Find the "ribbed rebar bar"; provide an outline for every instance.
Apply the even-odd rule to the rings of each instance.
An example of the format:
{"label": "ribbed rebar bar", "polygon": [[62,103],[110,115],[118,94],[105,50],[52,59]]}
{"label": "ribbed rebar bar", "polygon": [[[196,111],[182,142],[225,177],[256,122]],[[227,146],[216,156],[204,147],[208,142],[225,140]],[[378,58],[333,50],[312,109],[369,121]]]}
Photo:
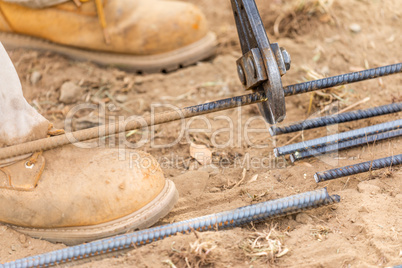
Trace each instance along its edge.
{"label": "ribbed rebar bar", "polygon": [[369,161],[353,165],[337,168],[322,172],[316,173],[314,176],[316,182],[319,183],[319,182],[331,180],[347,176],[353,175],[370,171],[398,165],[402,165],[402,154],[393,156],[379,159],[373,161]]}
{"label": "ribbed rebar bar", "polygon": [[392,121],[367,127],[345,132],[323,137],[318,138],[297,143],[275,148],[274,153],[276,157],[283,155],[291,154],[297,152],[313,150],[320,147],[345,141],[371,135],[390,131],[402,128],[402,119]]}
{"label": "ribbed rebar bar", "polygon": [[71,247],[39,255],[18,260],[0,265],[0,268],[24,267],[47,267],[62,264],[76,260],[80,260],[116,251],[132,248],[159,240],[178,233],[185,233],[194,230],[202,231],[211,230],[211,231],[240,225],[255,221],[259,221],[295,213],[305,210],[332,204],[340,201],[340,197],[337,195],[330,196],[325,188],[318,190],[304,193],[283,198],[243,207],[221,213],[213,214],[193,219],[148,229],[131,233]]}
{"label": "ribbed rebar bar", "polygon": [[[73,143],[77,143],[132,130],[145,128],[151,126],[206,114],[261,102],[268,100],[264,92],[256,92],[251,94],[216,101],[184,108],[174,111],[161,113],[151,116],[146,116],[130,122],[123,122],[86,129],[58,136],[37,140],[0,149],[0,160],[51,149]],[[331,87],[380,77],[402,72],[402,63],[390,65],[366,70],[307,82],[288,86],[284,88],[285,96],[288,96]]]}
{"label": "ribbed rebar bar", "polygon": [[223,110],[234,108],[241,106],[262,102],[266,100],[265,93],[261,92],[256,92],[256,93],[224,99],[216,101],[184,108],[160,113],[148,116],[134,118],[127,122],[119,122],[112,124],[77,131],[58,136],[51,137],[11,146],[0,149],[0,160],[14,157],[44,150],[48,150],[69,144],[76,143],[127,131],[146,128],[151,126],[183,119]]}
{"label": "ribbed rebar bar", "polygon": [[348,84],[376,78],[402,72],[402,63],[395,64],[356,72],[326,78],[299,84],[288,86],[285,89],[285,96],[289,96],[304,93],[321,89],[333,87]]}
{"label": "ribbed rebar bar", "polygon": [[296,152],[290,155],[290,159],[292,163],[307,158],[315,156],[319,156],[330,152],[339,151],[367,144],[372,143],[383,140],[397,137],[402,136],[402,129],[398,129],[398,130],[381,133],[368,136],[351,140],[349,140],[325,146],[310,150],[306,151]]}
{"label": "ribbed rebar bar", "polygon": [[299,131],[322,127],[336,124],[354,121],[388,114],[395,113],[402,111],[402,102],[398,102],[400,103],[395,103],[367,109],[363,110],[358,110],[339,114],[333,115],[310,119],[300,122],[295,123],[287,126],[271,126],[269,130],[271,136],[291,133]]}

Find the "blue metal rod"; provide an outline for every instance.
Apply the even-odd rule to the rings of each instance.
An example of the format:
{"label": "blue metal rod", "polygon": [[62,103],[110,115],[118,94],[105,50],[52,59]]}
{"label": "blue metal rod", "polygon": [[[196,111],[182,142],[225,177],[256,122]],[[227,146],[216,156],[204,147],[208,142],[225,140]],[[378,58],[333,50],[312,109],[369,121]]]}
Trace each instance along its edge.
{"label": "blue metal rod", "polygon": [[373,161],[369,161],[353,165],[337,168],[322,172],[316,173],[314,177],[317,183],[330,180],[353,175],[370,171],[398,165],[402,165],[402,154],[393,156],[379,159]]}
{"label": "blue metal rod", "polygon": [[274,153],[276,157],[283,155],[292,154],[292,153],[306,151],[311,150],[328,145],[333,144],[366,136],[381,133],[390,131],[402,128],[402,119],[392,121],[367,127],[345,132],[310,140],[305,141],[280,147],[274,149]]}
{"label": "blue metal rod", "polygon": [[270,219],[299,212],[305,210],[340,202],[340,197],[337,195],[330,196],[326,188],[278,199],[247,206],[228,211],[196,218],[180,222],[165,225],[114,237],[62,249],[47,253],[21,259],[4,264],[0,264],[0,268],[9,268],[18,267],[22,268],[31,267],[48,267],[89,258],[93,256],[97,256],[146,244],[180,233],[190,232],[194,230],[202,231],[211,230],[216,230],[240,225],[256,221]]}
{"label": "blue metal rod", "polygon": [[336,124],[349,122],[388,114],[395,113],[402,111],[402,102],[399,102],[363,110],[359,110],[348,112],[327,116],[316,118],[308,119],[304,121],[295,123],[285,126],[271,126],[269,130],[271,136],[273,136],[301,131],[311,129],[332,125]]}
{"label": "blue metal rod", "polygon": [[296,152],[290,155],[290,159],[292,163],[310,157],[322,155],[330,152],[339,151],[351,148],[358,146],[366,145],[366,144],[397,137],[402,136],[402,129],[398,129],[398,130],[376,134],[364,137],[351,140],[344,141],[339,143],[329,145],[306,151]]}

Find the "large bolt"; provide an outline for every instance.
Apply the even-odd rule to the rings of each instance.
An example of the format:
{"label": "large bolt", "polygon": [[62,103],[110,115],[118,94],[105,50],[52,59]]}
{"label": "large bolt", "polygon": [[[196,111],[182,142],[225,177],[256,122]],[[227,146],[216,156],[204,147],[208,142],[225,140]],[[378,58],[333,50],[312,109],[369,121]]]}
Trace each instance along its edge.
{"label": "large bolt", "polygon": [[257,76],[257,74],[253,60],[251,57],[248,57],[247,60],[247,64],[250,70],[250,71],[254,78],[258,77]]}
{"label": "large bolt", "polygon": [[243,66],[239,63],[237,66],[238,75],[240,80],[243,85],[246,85],[246,79],[244,71]]}
{"label": "large bolt", "polygon": [[287,50],[281,47],[280,49],[282,53],[283,60],[285,65],[286,70],[289,70],[291,66],[291,59],[290,54],[286,51]]}

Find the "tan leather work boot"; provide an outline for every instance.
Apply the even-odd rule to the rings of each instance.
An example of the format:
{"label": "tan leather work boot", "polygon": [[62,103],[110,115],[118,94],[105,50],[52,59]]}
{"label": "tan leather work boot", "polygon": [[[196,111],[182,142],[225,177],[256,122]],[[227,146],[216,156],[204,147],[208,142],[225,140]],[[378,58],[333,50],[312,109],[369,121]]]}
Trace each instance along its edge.
{"label": "tan leather work boot", "polygon": [[[178,195],[173,182],[165,179],[159,165],[152,156],[138,151],[126,151],[126,161],[118,161],[118,150],[98,149],[81,149],[70,145],[64,147],[45,152],[41,155],[35,154],[31,157],[2,167],[0,162],[0,222],[5,224],[18,231],[33,237],[40,238],[54,242],[60,242],[70,245],[91,241],[137,229],[141,229],[151,226],[170,211],[178,199]],[[135,160],[130,164],[130,158]],[[141,166],[144,162],[147,166]]]}
{"label": "tan leather work boot", "polygon": [[[97,239],[151,226],[170,211],[179,197],[173,182],[165,179],[157,161],[150,155],[140,151],[125,150],[123,155],[116,149],[81,149],[71,144],[57,149],[0,161],[0,224],[5,224],[16,230],[31,236],[55,242],[62,242],[69,245]],[[23,97],[20,82],[9,57],[0,42],[0,148],[6,146],[46,137],[49,123],[32,108]]]}
{"label": "tan leather work boot", "polygon": [[102,65],[114,65],[122,68],[140,72],[152,72],[169,71],[192,64],[214,54],[217,39],[213,33],[208,32],[207,23],[205,18],[198,8],[191,4],[182,2],[154,0],[111,0],[103,1],[103,5],[98,5],[94,0],[85,2],[79,7],[72,1],[40,9],[34,9],[0,0],[0,39],[6,48],[20,47],[54,51],[81,60],[89,60]]}

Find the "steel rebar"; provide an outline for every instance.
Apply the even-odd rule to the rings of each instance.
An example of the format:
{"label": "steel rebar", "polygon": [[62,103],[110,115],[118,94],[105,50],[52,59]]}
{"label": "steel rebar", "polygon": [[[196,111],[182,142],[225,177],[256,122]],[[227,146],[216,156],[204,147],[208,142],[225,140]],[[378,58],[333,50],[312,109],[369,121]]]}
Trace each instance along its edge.
{"label": "steel rebar", "polygon": [[402,119],[392,121],[367,127],[349,131],[328,136],[318,138],[297,143],[275,148],[274,151],[275,156],[277,157],[298,152],[313,150],[320,147],[345,141],[371,135],[390,131],[395,130],[402,128]]}
{"label": "steel rebar", "polygon": [[104,254],[135,247],[153,242],[178,233],[186,233],[195,230],[202,231],[211,230],[211,231],[240,225],[256,221],[264,220],[291,214],[305,210],[332,204],[341,201],[338,195],[329,196],[326,188],[318,190],[304,193],[261,203],[247,206],[224,212],[201,217],[135,232],[130,234],[121,235],[97,241],[79,245],[31,257],[28,257],[4,264],[0,264],[0,268],[23,267],[46,267],[53,266]]}
{"label": "steel rebar", "polygon": [[286,126],[271,126],[269,130],[271,136],[273,136],[301,131],[316,128],[337,124],[359,120],[388,114],[395,113],[402,111],[402,102],[398,102],[400,103],[395,103],[367,109],[363,110],[359,110],[333,115],[310,119],[300,122],[296,123]]}
{"label": "steel rebar", "polygon": [[290,159],[292,163],[307,158],[315,156],[319,156],[330,152],[339,151],[363,145],[397,137],[402,136],[402,129],[398,129],[398,130],[381,133],[368,136],[360,138],[344,141],[339,143],[321,147],[311,150],[306,151],[296,152],[290,155]]}
{"label": "steel rebar", "polygon": [[394,156],[378,159],[357,164],[329,170],[322,172],[316,173],[314,176],[316,182],[319,183],[319,182],[331,180],[343,177],[362,173],[370,171],[398,165],[402,165],[402,154]]}
{"label": "steel rebar", "polygon": [[402,72],[402,63],[399,63],[391,65],[350,73],[331,77],[321,79],[298,84],[285,87],[285,96],[295,95],[312,91],[319,89],[329,88],[342,85],[349,84],[362,81],[381,77]]}
{"label": "steel rebar", "polygon": [[[161,124],[214,112],[216,112],[266,101],[265,93],[261,92],[256,92],[251,94],[216,101],[184,108],[169,112],[160,113],[153,116],[144,116],[141,120],[131,121],[127,123],[122,122],[81,130],[66,134],[33,141],[0,149],[0,160],[51,149],[69,144],[91,140],[97,138],[137,129],[141,129],[155,125]],[[288,86],[284,88],[285,96],[289,96],[336,86],[385,76],[402,72],[402,63],[390,65],[366,70],[359,72],[350,73],[302,83]]]}

